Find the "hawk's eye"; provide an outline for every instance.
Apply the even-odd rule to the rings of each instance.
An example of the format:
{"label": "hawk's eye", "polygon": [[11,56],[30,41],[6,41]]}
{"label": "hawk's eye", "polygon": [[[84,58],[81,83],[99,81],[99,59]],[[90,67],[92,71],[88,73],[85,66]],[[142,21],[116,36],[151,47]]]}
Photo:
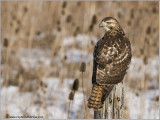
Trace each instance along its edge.
{"label": "hawk's eye", "polygon": [[107,22],[107,24],[111,24],[111,22]]}

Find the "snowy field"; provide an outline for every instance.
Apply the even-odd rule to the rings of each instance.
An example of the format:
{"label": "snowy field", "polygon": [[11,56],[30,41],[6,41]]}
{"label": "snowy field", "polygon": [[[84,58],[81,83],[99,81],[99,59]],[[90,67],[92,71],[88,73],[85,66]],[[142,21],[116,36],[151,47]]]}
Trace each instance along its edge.
{"label": "snowy field", "polygon": [[[7,87],[9,88],[3,87],[2,86],[1,93],[1,101],[2,115],[5,115],[6,109],[8,110],[7,112],[12,116],[19,116],[27,114],[31,116],[36,116],[40,115],[44,117],[44,118],[55,119],[67,119],[68,109],[68,102],[69,104],[68,95],[70,91],[70,90],[69,86],[73,83],[73,79],[65,79],[64,84],[59,85],[59,79],[57,78],[49,78],[45,79],[45,83],[46,82],[48,86],[45,91],[46,91],[45,95],[41,90],[37,90],[37,92],[35,93],[28,92],[26,93],[22,93],[18,91],[18,87],[12,86]],[[136,96],[132,91],[127,88],[125,96],[127,101],[127,104],[131,119],[136,119],[140,118],[149,119],[158,119],[159,117],[159,104],[157,101],[153,101],[154,97],[159,95],[159,91],[158,90],[154,90],[148,91],[144,94],[139,96]],[[72,117],[70,118],[77,118],[77,112],[81,110],[81,106],[83,102],[83,96],[82,91],[80,91],[75,94],[75,96],[72,107]],[[42,101],[43,98],[45,102],[45,105],[41,105]],[[91,109],[90,114],[92,111]]]}
{"label": "snowy field", "polygon": [[[64,78],[64,82],[60,82],[60,78],[53,76],[51,77],[45,77],[41,79],[47,86],[43,91],[40,86],[36,91],[30,92],[20,92],[18,86],[1,87],[1,108],[2,118],[4,118],[7,112],[11,116],[22,116],[27,115],[32,116],[43,116],[43,118],[56,119],[67,119],[68,113],[68,102],[69,104],[68,96],[72,85],[75,78]],[[132,62],[129,70],[127,75],[130,79],[133,84],[138,79],[144,78],[144,75],[148,75],[150,78],[148,85],[154,89],[148,89],[142,92],[143,91],[134,92],[134,89],[129,87],[130,82],[126,81],[125,94],[126,105],[128,109],[130,118],[133,119],[159,119],[159,102],[154,99],[159,95],[157,78],[159,69],[158,56],[148,60],[148,64],[144,64],[142,58],[137,58],[133,56]],[[95,37],[90,38],[88,35],[77,35],[77,37],[70,37],[63,39],[62,43],[65,49],[61,49],[56,57],[51,59],[50,57],[51,51],[49,50],[33,49],[31,50],[23,49],[17,53],[24,68],[30,69],[38,67],[40,62],[45,67],[43,68],[49,71],[54,71],[54,68],[48,69],[53,61],[57,65],[60,70],[63,68],[63,63],[61,63],[62,59],[67,56],[66,64],[71,64],[69,63],[75,64],[79,63],[84,60],[87,63],[92,62],[92,53],[81,48],[81,46],[87,47],[89,43],[93,40],[93,44],[97,43],[97,38]],[[81,112],[83,112],[82,108],[83,100],[82,88],[80,87],[78,91],[76,92],[74,100],[72,105],[72,109],[71,118],[78,118],[76,117],[82,118]],[[76,48],[70,48],[69,46],[75,43],[80,45],[80,49]],[[92,116],[93,114],[92,109],[86,112]],[[63,69],[63,73],[68,73],[67,69]],[[81,42],[84,40],[85,38],[85,42]]]}
{"label": "snowy field", "polygon": [[[69,85],[70,87],[71,83],[72,85],[73,79],[65,79],[64,84],[59,85],[59,79],[57,78],[49,78],[44,80],[46,82],[48,87],[44,90],[46,91],[45,94],[39,89],[34,93],[26,92],[28,93],[21,93],[18,91],[18,87],[13,86],[7,87],[9,88],[2,87],[1,93],[2,99],[1,98],[2,110],[2,115],[5,115],[5,108],[6,106],[11,117],[12,116],[20,116],[24,115],[24,113],[29,115],[32,116],[37,116],[39,115],[45,117],[43,118],[56,119],[67,119],[68,109],[67,103],[69,103],[68,99],[68,95],[70,91]],[[73,104],[73,110],[72,117],[75,118],[76,118],[76,114],[81,105],[82,101],[82,96],[81,92],[77,92],[75,95],[75,100]],[[45,103],[41,107],[42,99],[44,99]],[[6,99],[6,95],[7,93],[7,97]]]}

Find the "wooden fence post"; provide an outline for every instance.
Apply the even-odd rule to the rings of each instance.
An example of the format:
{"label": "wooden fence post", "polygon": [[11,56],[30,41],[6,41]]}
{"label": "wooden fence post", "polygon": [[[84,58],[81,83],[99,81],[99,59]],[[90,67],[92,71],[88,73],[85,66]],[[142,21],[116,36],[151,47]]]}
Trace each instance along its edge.
{"label": "wooden fence post", "polygon": [[114,87],[110,94],[107,98],[102,109],[94,111],[94,119],[119,119],[123,118],[124,112],[124,87],[123,82],[122,82],[118,84],[114,86]]}

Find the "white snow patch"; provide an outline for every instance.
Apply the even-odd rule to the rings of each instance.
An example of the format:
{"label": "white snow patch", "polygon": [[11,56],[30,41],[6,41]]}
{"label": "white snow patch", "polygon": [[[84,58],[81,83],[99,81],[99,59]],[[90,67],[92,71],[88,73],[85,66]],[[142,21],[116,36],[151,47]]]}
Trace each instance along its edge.
{"label": "white snow patch", "polygon": [[132,59],[129,70],[128,69],[128,73],[132,79],[133,77],[134,79],[132,80],[136,80],[137,78],[141,78],[146,74],[147,74],[153,79],[155,79],[159,73],[159,69],[158,67],[159,65],[158,60],[159,62],[158,56],[153,58],[148,59],[148,64],[145,65],[143,62],[143,59],[134,57],[132,57]]}
{"label": "white snow patch", "polygon": [[159,119],[159,103],[156,101],[154,101],[150,98],[154,97],[159,94],[159,93],[158,89],[157,91],[153,90],[155,91],[149,91],[148,93],[148,91],[144,94],[141,93],[139,96],[137,96],[132,92],[133,91],[128,89],[130,88],[128,88],[125,96],[127,101],[127,107],[129,108],[129,112],[132,119]]}
{"label": "white snow patch", "polygon": [[81,62],[83,61],[88,62],[92,60],[93,59],[93,55],[86,52],[86,51],[75,49],[69,49],[71,50],[67,50],[66,53],[67,59],[67,63],[72,63],[70,62],[74,63]]}
{"label": "white snow patch", "polygon": [[22,50],[18,51],[18,55],[20,58],[21,62],[23,66],[23,67],[28,68],[28,67],[33,68],[37,67],[38,63],[41,62],[45,65],[43,66],[47,66],[46,67],[50,65],[51,59],[50,61],[49,55],[52,53],[48,50],[32,49],[31,50],[27,49],[20,49]]}
{"label": "white snow patch", "polygon": [[85,34],[79,34],[75,37],[72,36],[64,38],[63,43],[64,47],[65,46],[73,45],[74,43],[79,44],[83,46],[86,46],[90,44],[92,39],[93,41],[93,42],[95,45],[98,40],[98,38],[94,36],[90,36]]}
{"label": "white snow patch", "polygon": [[[73,83],[73,79],[66,79],[65,78],[64,83],[60,83],[60,80],[57,78],[43,78],[43,80],[47,85],[48,86],[45,90],[46,92],[45,94],[40,91],[40,89],[37,90],[37,93],[27,92],[22,93],[18,91],[18,87],[11,86],[7,87],[2,87],[1,92],[1,99],[2,97],[1,104],[2,108],[1,110],[1,114],[2,112],[4,116],[8,110],[9,115],[16,116],[20,116],[24,114],[24,113],[28,113],[31,116],[42,116],[45,118],[47,115],[48,117],[46,118],[53,119],[67,119],[68,111],[68,104],[69,102],[68,97],[70,90],[71,92],[70,87]],[[73,105],[72,112],[73,110],[72,118],[76,118],[78,110],[81,108],[82,100],[82,93],[80,92],[76,92],[73,104],[72,107]],[[40,101],[40,103],[35,104],[35,101]],[[38,95],[39,92],[40,97],[36,96]],[[45,101],[41,101],[42,98]],[[43,105],[45,104],[46,106],[44,107]],[[2,116],[3,118],[5,117],[3,116]]]}

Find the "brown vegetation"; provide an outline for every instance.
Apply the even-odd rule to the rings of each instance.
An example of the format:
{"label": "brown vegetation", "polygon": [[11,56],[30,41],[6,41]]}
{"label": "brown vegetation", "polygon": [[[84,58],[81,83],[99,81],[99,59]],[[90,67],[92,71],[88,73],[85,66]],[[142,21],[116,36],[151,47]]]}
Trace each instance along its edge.
{"label": "brown vegetation", "polygon": [[[77,35],[84,34],[91,36],[96,36],[98,39],[102,37],[103,31],[97,27],[98,25],[103,18],[107,16],[111,16],[117,18],[124,30],[132,45],[133,57],[135,57],[143,60],[144,66],[148,64],[148,60],[158,56],[159,40],[159,6],[158,2],[133,1],[123,2],[109,1],[105,2],[95,1],[90,2],[86,1],[79,1],[75,2],[71,1],[46,1],[48,2],[40,1],[3,1],[1,5],[1,10],[2,14],[1,19],[2,32],[1,41],[2,48],[1,54],[2,58],[1,61],[2,69],[1,73],[2,77],[2,86],[18,86],[20,92],[31,92],[40,89],[45,93],[46,84],[42,80],[42,78],[53,77],[58,77],[63,84],[65,78],[76,78],[81,79],[81,73],[83,71],[84,86],[87,98],[89,96],[91,87],[92,65],[92,60],[88,62],[87,61],[81,66],[82,61],[76,62],[78,63],[66,62],[71,59],[65,54],[65,51],[74,49],[83,50],[89,55],[93,53],[94,43],[92,38],[87,45],[79,44],[74,40],[73,44],[66,46],[63,43],[63,39],[71,36],[75,39]],[[134,82],[128,73],[124,81],[136,92],[137,90],[144,91],[148,89],[156,89],[148,85],[152,79],[151,76],[145,73],[142,78],[137,78]],[[42,57],[50,60],[49,65]],[[91,118],[91,114],[87,114],[86,118]],[[158,84],[158,74],[155,80]],[[9,113],[6,113],[6,118],[9,118]],[[43,53],[38,54],[37,50],[39,50]],[[36,64],[32,59],[36,59]],[[141,72],[142,68],[139,68],[139,72]],[[70,95],[69,100],[73,99]],[[155,98],[156,102],[159,98]],[[30,60],[24,61],[29,58]],[[130,119],[130,115],[127,115]],[[60,59],[55,59],[60,57]],[[77,87],[72,89],[77,89]],[[81,72],[79,70],[80,67]]]}

